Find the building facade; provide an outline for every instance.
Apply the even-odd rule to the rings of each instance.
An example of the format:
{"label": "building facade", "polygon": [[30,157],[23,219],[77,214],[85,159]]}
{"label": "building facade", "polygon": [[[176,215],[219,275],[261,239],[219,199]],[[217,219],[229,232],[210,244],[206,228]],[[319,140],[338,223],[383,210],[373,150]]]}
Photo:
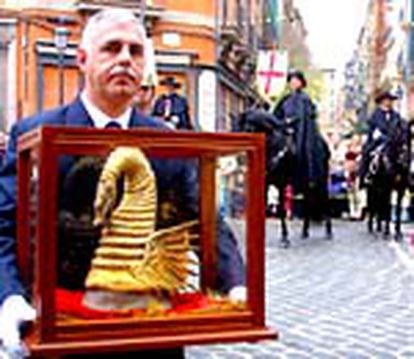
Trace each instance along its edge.
{"label": "building facade", "polygon": [[374,101],[375,95],[379,90],[388,89],[398,95],[400,99],[396,105],[404,117],[411,118],[414,113],[414,88],[413,84],[414,52],[414,34],[412,26],[413,17],[412,10],[412,0],[371,0],[367,8],[366,19],[361,29],[356,48],[353,56],[348,63],[345,72],[345,108],[356,113],[357,119],[361,121],[366,118],[375,105]]}
{"label": "building facade", "polygon": [[[154,47],[158,79],[173,75],[182,85],[181,90],[188,100],[192,117],[198,129],[211,131],[220,130],[227,131],[232,129],[232,118],[259,96],[254,89],[255,63],[258,49],[263,43],[266,6],[270,0],[211,0],[195,1],[155,0],[142,2],[129,0],[72,0],[62,1],[40,0],[20,1],[2,0],[0,4],[0,62],[4,82],[0,89],[0,129],[6,131],[18,119],[69,101],[75,97],[82,84],[82,79],[77,69],[75,60],[76,50],[82,28],[87,18],[96,11],[106,7],[117,6],[129,8],[142,18]],[[161,86],[157,86],[157,94],[164,90]]]}

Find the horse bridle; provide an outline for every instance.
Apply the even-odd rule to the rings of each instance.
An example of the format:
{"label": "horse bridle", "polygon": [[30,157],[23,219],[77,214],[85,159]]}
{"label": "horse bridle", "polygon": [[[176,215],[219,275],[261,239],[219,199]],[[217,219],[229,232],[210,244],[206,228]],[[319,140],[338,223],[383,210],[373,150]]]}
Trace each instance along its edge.
{"label": "horse bridle", "polygon": [[375,175],[378,174],[382,160],[385,167],[389,167],[388,159],[385,154],[387,143],[382,143],[377,146],[373,151],[373,154],[369,157],[371,157],[368,168],[367,179],[368,182],[372,181]]}

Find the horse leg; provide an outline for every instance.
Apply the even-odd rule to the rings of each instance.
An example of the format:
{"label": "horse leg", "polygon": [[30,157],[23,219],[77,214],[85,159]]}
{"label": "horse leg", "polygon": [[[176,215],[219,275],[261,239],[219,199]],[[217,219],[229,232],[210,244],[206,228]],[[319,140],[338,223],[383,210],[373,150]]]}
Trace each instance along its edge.
{"label": "horse leg", "polygon": [[331,214],[331,206],[330,199],[326,186],[326,191],[324,195],[325,199],[325,201],[326,207],[325,205],[326,211],[325,215],[326,217],[326,239],[333,239],[332,225]]}
{"label": "horse leg", "polygon": [[368,231],[371,235],[373,232],[373,226],[374,216],[372,212],[369,212],[368,215]]}
{"label": "horse leg", "polygon": [[331,218],[329,215],[326,219],[326,239],[330,240],[333,239],[332,222]]}
{"label": "horse leg", "polygon": [[309,237],[309,232],[310,220],[308,216],[306,216],[303,221],[303,227],[302,234],[302,238],[305,239]]}
{"label": "horse leg", "polygon": [[310,216],[309,209],[309,195],[306,190],[305,190],[303,194],[303,224],[302,235],[302,239],[305,239],[309,237]]}
{"label": "horse leg", "polygon": [[282,234],[281,243],[282,247],[287,248],[290,246],[290,242],[288,238],[288,230],[286,220],[285,198],[285,191],[284,193],[285,186],[282,186],[278,188],[279,196],[279,211],[281,222],[281,228]]}
{"label": "horse leg", "polygon": [[388,239],[390,235],[390,219],[386,219],[385,221],[384,234],[383,232],[384,239]]}
{"label": "horse leg", "polygon": [[286,212],[285,210],[281,210],[281,214],[282,238],[284,240],[288,240],[288,232],[286,220]]}
{"label": "horse leg", "polygon": [[383,222],[385,218],[386,206],[386,198],[383,196],[387,197],[385,193],[385,192],[379,194],[378,191],[375,196],[375,200],[373,204],[373,210],[375,214],[376,220],[376,232],[381,234],[382,230],[382,222]]}
{"label": "horse leg", "polygon": [[395,229],[395,233],[394,237],[395,241],[402,241],[403,237],[401,230],[401,217],[402,205],[402,201],[404,194],[405,190],[402,186],[397,189],[397,199],[396,208]]}
{"label": "horse leg", "polygon": [[385,227],[383,235],[384,239],[388,239],[390,234],[390,230],[391,212],[391,192],[392,192],[391,188],[387,188],[384,198],[383,212],[381,216],[385,223]]}
{"label": "horse leg", "polygon": [[370,187],[366,189],[367,193],[367,212],[368,218],[367,223],[368,231],[371,235],[374,231],[374,212],[373,195],[373,191]]}
{"label": "horse leg", "polygon": [[373,210],[375,214],[376,220],[376,232],[381,234],[382,230],[382,221],[384,220],[385,206],[386,206],[384,201],[386,201],[386,199],[385,198],[381,198],[381,194],[376,193],[375,200],[373,204]]}
{"label": "horse leg", "polygon": [[382,232],[382,217],[381,213],[377,213],[376,218],[376,232],[378,232],[378,233]]}

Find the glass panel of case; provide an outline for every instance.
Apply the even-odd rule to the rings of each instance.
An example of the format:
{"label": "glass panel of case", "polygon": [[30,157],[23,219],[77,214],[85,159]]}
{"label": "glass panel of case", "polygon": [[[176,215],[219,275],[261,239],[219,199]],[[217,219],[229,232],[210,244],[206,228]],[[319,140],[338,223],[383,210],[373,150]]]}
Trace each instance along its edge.
{"label": "glass panel of case", "polygon": [[33,296],[35,290],[34,286],[35,268],[35,254],[37,250],[36,243],[37,227],[39,211],[38,213],[39,203],[39,169],[38,162],[34,156],[31,156],[28,162],[28,176],[27,191],[28,219],[27,221],[22,219],[23,223],[18,223],[19,227],[24,225],[26,229],[26,237],[23,243],[17,243],[20,251],[19,255],[21,275],[24,287],[29,297]]}
{"label": "glass panel of case", "polygon": [[[236,312],[246,309],[246,302],[231,300],[228,295],[231,288],[245,283],[245,223],[246,189],[244,185],[246,168],[246,157],[243,153],[216,159],[216,168],[213,174],[215,198],[211,198],[211,210],[215,212],[216,237],[212,239],[214,281],[208,282],[202,279],[204,257],[201,246],[202,238],[200,196],[207,193],[200,193],[200,158],[151,158],[137,147],[118,147],[106,157],[90,156],[59,156],[59,175],[57,195],[57,238],[57,285],[55,296],[58,323],[89,320],[104,320],[118,318],[138,319],[171,317],[185,315]],[[226,161],[230,162],[231,170],[225,169]]]}
{"label": "glass panel of case", "polygon": [[246,153],[235,153],[237,154],[219,157],[217,173],[218,178],[219,192],[217,197],[219,210],[221,216],[230,228],[233,234],[236,239],[244,262],[246,261],[246,232],[247,190],[246,186],[247,166],[247,157]]}

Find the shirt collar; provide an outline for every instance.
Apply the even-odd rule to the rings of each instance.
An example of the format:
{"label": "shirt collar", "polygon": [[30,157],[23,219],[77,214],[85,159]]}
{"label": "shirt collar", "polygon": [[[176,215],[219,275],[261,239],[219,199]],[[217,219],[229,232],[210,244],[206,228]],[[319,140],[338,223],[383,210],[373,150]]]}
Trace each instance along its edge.
{"label": "shirt collar", "polygon": [[128,129],[129,122],[131,115],[132,108],[130,107],[127,108],[126,111],[116,118],[112,118],[107,115],[91,102],[84,91],[83,91],[80,96],[82,102],[87,112],[91,118],[96,128],[104,128],[110,122],[117,121],[115,122],[119,123],[122,129]]}

